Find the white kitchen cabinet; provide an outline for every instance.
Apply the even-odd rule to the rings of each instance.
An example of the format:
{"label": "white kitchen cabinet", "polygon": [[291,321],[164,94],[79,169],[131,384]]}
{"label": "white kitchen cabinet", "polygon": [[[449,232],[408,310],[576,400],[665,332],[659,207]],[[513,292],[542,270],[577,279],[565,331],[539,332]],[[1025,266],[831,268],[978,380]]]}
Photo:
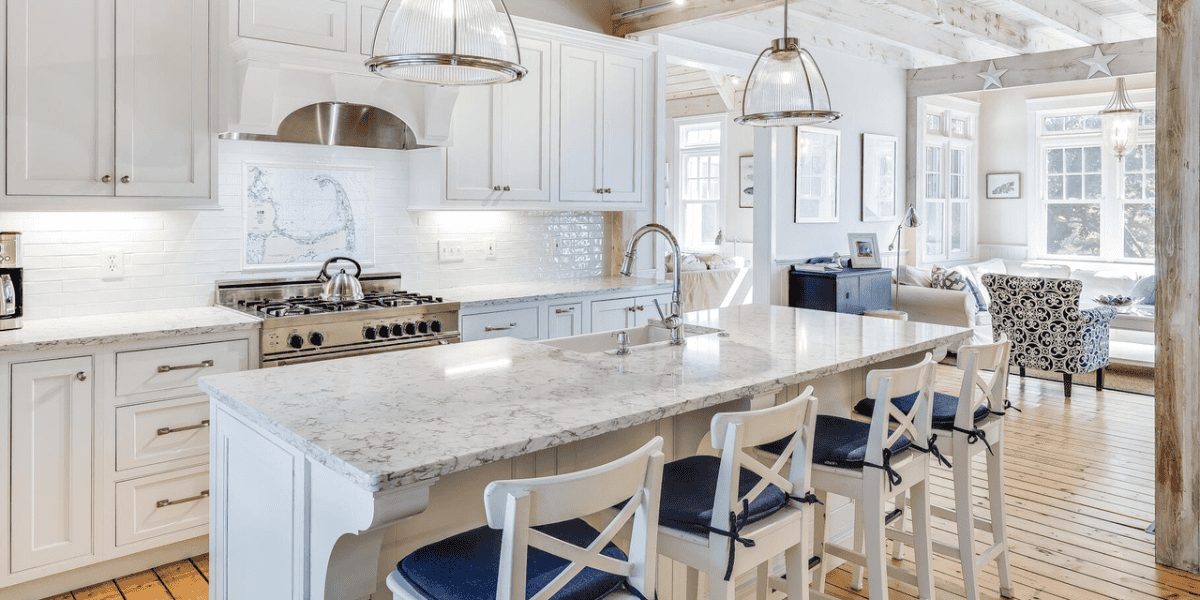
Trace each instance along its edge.
{"label": "white kitchen cabinet", "polygon": [[658,312],[653,301],[658,300],[664,312],[669,310],[671,294],[658,294],[591,302],[591,332],[609,331],[631,327],[639,327],[648,324],[649,320],[658,318]]}
{"label": "white kitchen cabinet", "polygon": [[7,195],[14,196],[204,197],[210,194],[211,140],[209,117],[209,0],[9,0],[7,27]]}
{"label": "white kitchen cabinet", "polygon": [[638,203],[644,200],[644,164],[648,158],[644,140],[647,126],[646,95],[647,59],[564,44],[560,51],[561,96],[560,101],[561,132],[559,149],[560,171],[560,198],[564,202]]}
{"label": "white kitchen cabinet", "polygon": [[475,314],[462,314],[461,336],[463,341],[467,342],[504,337],[511,337],[524,340],[535,341],[540,338],[538,319],[539,310],[537,306],[526,307]]}
{"label": "white kitchen cabinet", "polygon": [[585,333],[583,325],[583,302],[564,304],[552,304],[548,306],[548,325],[546,339],[553,339],[578,335]]}
{"label": "white kitchen cabinet", "polygon": [[11,365],[11,488],[10,492],[11,568],[14,573],[88,555],[93,553],[92,493],[93,489],[93,358],[84,356],[15,364]]}
{"label": "white kitchen cabinet", "polygon": [[344,0],[241,0],[238,4],[238,34],[243,37],[252,38],[336,51],[347,51],[347,24],[349,7]]}
{"label": "white kitchen cabinet", "polygon": [[521,41],[522,63],[530,72],[521,81],[500,86],[484,86],[463,90],[456,105],[451,146],[447,150],[447,197],[452,200],[547,201],[551,200],[551,93],[550,82],[551,42],[522,36]]}

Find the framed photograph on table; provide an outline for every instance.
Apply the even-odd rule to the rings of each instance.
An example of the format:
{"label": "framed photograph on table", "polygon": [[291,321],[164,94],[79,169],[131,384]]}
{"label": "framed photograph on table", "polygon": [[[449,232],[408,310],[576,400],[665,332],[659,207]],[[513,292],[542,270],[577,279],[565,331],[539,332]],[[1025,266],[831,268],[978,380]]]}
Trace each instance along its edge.
{"label": "framed photograph on table", "polygon": [[754,208],[754,157],[750,155],[748,156],[741,156],[739,160],[739,208]]}
{"label": "framed photograph on table", "polygon": [[895,220],[897,214],[897,187],[898,183],[896,167],[898,139],[894,136],[863,133],[862,138],[862,163],[861,217],[864,222]]}
{"label": "framed photograph on table", "polygon": [[796,174],[795,223],[838,223],[840,132],[836,130],[810,127],[798,127],[796,155],[797,159]]}
{"label": "framed photograph on table", "polygon": [[986,188],[987,192],[986,197],[989,199],[1017,199],[1021,198],[1021,173],[992,173],[986,175]]}
{"label": "framed photograph on table", "polygon": [[856,269],[867,268],[881,268],[882,264],[876,233],[849,233],[848,238],[850,245],[850,251],[851,266]]}

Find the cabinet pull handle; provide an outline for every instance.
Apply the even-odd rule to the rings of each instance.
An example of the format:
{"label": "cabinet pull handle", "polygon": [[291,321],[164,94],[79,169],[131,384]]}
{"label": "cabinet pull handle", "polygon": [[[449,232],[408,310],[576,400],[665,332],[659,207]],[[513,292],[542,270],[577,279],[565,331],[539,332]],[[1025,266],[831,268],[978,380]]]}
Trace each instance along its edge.
{"label": "cabinet pull handle", "polygon": [[612,194],[612,189],[610,188],[605,188],[604,191],[605,194]]}
{"label": "cabinet pull handle", "polygon": [[498,192],[503,191],[501,186],[497,185],[493,187],[493,191],[494,191]]}
{"label": "cabinet pull handle", "polygon": [[636,308],[637,311],[643,311],[645,310],[645,306],[643,305],[638,305]]}
{"label": "cabinet pull handle", "polygon": [[112,176],[110,175],[105,175],[101,178],[101,182],[105,184],[108,184],[112,182]]}
{"label": "cabinet pull handle", "polygon": [[166,427],[160,428],[155,431],[158,436],[170,435],[169,434],[205,428],[210,426],[210,420],[206,419],[195,425],[176,428]]}
{"label": "cabinet pull handle", "polygon": [[204,490],[199,495],[192,497],[176,500],[165,499],[157,501],[156,507],[159,508],[202,500],[209,497],[209,490]]}
{"label": "cabinet pull handle", "polygon": [[162,365],[157,368],[157,373],[166,373],[177,370],[184,370],[205,368],[214,366],[214,360],[205,360],[198,364],[174,366],[168,365]]}
{"label": "cabinet pull handle", "polygon": [[485,332],[490,332],[505,331],[510,330],[516,327],[518,323],[512,323],[508,326],[497,327],[495,326],[487,326],[484,328]]}
{"label": "cabinet pull handle", "polygon": [[88,377],[87,373],[83,371],[81,371],[77,373],[76,372],[75,377],[80,381],[86,381]]}
{"label": "cabinet pull handle", "polygon": [[129,184],[132,180],[130,176],[126,175],[121,178],[121,183],[125,184]]}
{"label": "cabinet pull handle", "polygon": [[572,308],[559,308],[561,309],[556,309],[556,314],[561,314],[570,313],[574,311],[576,309]]}

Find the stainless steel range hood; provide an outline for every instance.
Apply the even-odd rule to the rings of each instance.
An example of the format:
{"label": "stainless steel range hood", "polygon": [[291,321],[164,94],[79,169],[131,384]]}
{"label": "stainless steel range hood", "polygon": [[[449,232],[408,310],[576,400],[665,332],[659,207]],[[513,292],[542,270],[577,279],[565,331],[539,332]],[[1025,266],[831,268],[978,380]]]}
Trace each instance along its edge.
{"label": "stainless steel range hood", "polygon": [[405,122],[388,111],[372,106],[342,102],[319,102],[296,110],[283,119],[276,135],[255,134],[232,132],[221,134],[222,139],[280,142],[402,150],[408,150],[426,147],[418,145],[413,131]]}

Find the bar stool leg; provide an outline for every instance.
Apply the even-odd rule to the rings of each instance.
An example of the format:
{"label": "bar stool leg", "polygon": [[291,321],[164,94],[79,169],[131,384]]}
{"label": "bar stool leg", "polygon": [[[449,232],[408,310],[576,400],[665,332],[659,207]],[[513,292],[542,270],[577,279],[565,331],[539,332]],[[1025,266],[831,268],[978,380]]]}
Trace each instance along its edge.
{"label": "bar stool leg", "polygon": [[809,589],[811,576],[809,571],[808,558],[813,556],[811,538],[807,538],[802,543],[785,551],[785,565],[788,575],[788,599],[795,599],[806,598]]}
{"label": "bar stool leg", "polygon": [[769,572],[770,560],[759,565],[757,569],[756,582],[756,600],[766,600],[769,592]]}
{"label": "bar stool leg", "polygon": [[[828,493],[817,490],[816,495],[820,502],[814,507],[814,539],[812,551],[809,555],[817,556],[821,558],[814,576],[814,591],[824,593],[828,562],[829,558],[825,551],[825,544],[827,537],[827,521],[826,508],[829,500]],[[794,573],[793,567],[789,562],[788,567],[788,573]],[[803,570],[807,571],[807,559],[805,561]]]}
{"label": "bar stool leg", "polygon": [[[717,575],[710,571],[707,575],[709,595],[709,600],[735,600],[735,582],[733,577],[728,581],[724,581],[721,576]],[[711,545],[709,554],[710,558],[709,565],[724,565],[727,555],[727,546],[720,544]]]}
{"label": "bar stool leg", "polygon": [[[874,551],[866,553],[869,599],[888,599],[888,585],[886,539],[884,520],[885,494],[884,483],[881,471],[880,472],[864,473],[865,485],[862,510],[858,511],[864,534],[861,540]],[[856,539],[856,551],[861,553],[861,546]],[[914,527],[921,527],[916,521],[914,516]]]}
{"label": "bar stool leg", "polygon": [[699,588],[699,570],[691,567],[687,567],[686,574],[686,594],[685,598],[688,600],[695,600],[698,598]]}
{"label": "bar stool leg", "polygon": [[[903,492],[895,498],[894,503],[895,509],[902,511],[895,527],[902,532],[905,531],[905,527],[908,511],[906,505],[907,492]],[[904,550],[905,546],[903,542],[899,540],[893,540],[892,560],[899,562],[904,560]]]}
{"label": "bar stool leg", "polygon": [[988,494],[990,502],[993,543],[1001,543],[1005,545],[999,553],[997,563],[1000,582],[1000,595],[1005,598],[1014,598],[1014,590],[1010,571],[1009,542],[1006,526],[1003,454],[1005,444],[1003,428],[997,440],[992,443],[994,454],[986,454],[988,477]]}
{"label": "bar stool leg", "polygon": [[[912,509],[913,528],[915,549],[915,565],[918,581],[919,597],[923,600],[933,599],[934,589],[932,540],[929,481],[927,476],[909,490],[909,498]],[[878,598],[886,598],[886,580],[883,586],[883,593]],[[876,597],[873,593],[872,598]]]}
{"label": "bar stool leg", "polygon": [[971,454],[969,450],[961,454],[957,453],[953,465],[953,490],[957,523],[959,555],[966,598],[968,600],[979,600],[978,581],[979,570],[976,558],[974,535],[975,527],[973,512],[973,487]]}
{"label": "bar stool leg", "polygon": [[[863,502],[855,502],[855,520],[856,526],[854,532],[854,552],[861,554],[864,552],[864,537]],[[863,590],[864,567],[853,563],[852,568],[852,574],[851,589],[857,591]]]}

